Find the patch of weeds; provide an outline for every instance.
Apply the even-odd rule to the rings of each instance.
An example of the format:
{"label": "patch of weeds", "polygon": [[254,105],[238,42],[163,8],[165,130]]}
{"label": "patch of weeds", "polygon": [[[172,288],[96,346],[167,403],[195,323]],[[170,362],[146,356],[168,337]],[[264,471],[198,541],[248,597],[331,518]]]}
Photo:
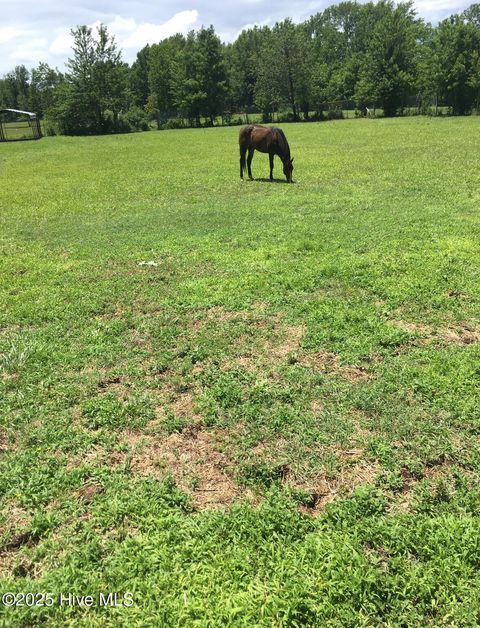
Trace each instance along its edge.
{"label": "patch of weeds", "polygon": [[222,373],[215,377],[209,392],[221,408],[226,409],[234,408],[243,402],[244,394],[244,385],[251,379],[240,371],[235,370]]}
{"label": "patch of weeds", "polygon": [[112,391],[105,394],[101,395],[85,400],[81,405],[82,422],[90,429],[111,428],[116,429],[127,426],[134,427],[139,427],[143,426],[150,420],[154,418],[155,414],[151,400],[146,397],[133,397],[124,402],[120,400]]}
{"label": "patch of weeds", "polygon": [[368,445],[368,451],[370,455],[379,461],[383,465],[388,468],[392,466],[394,458],[394,454],[393,449],[391,443],[384,438],[378,437],[374,437],[369,440]]}
{"label": "patch of weeds", "polygon": [[90,429],[97,429],[107,427],[119,428],[126,425],[127,419],[124,404],[112,393],[107,393],[103,395],[84,401],[81,405],[82,418],[85,425]]}
{"label": "patch of weeds", "polygon": [[148,366],[148,373],[152,375],[157,375],[165,373],[171,366],[174,360],[174,355],[168,352],[156,354],[154,358],[152,363]]}
{"label": "patch of weeds", "polygon": [[165,406],[164,409],[166,416],[162,423],[163,428],[168,435],[175,433],[179,433],[183,431],[189,424],[190,426],[190,422],[186,417],[179,416],[172,412],[169,408]]}
{"label": "patch of weeds", "polygon": [[152,400],[148,395],[137,395],[128,399],[124,406],[124,411],[126,415],[129,426],[137,428],[145,426],[147,423],[155,418],[155,412]]}
{"label": "patch of weeds", "polygon": [[333,521],[338,525],[354,525],[356,521],[360,521],[366,517],[383,515],[385,513],[388,503],[387,497],[376,487],[368,486],[361,486],[355,489],[351,497],[343,499],[327,504],[326,509],[327,517]]}
{"label": "patch of weeds", "polygon": [[29,366],[29,364],[45,357],[46,360],[46,346],[33,337],[18,335],[9,339],[0,352],[0,373],[17,374]]}
{"label": "patch of weeds", "polygon": [[285,464],[281,464],[274,462],[247,462],[240,465],[237,475],[239,482],[245,486],[248,486],[265,489],[269,488],[273,485],[278,485],[284,480],[288,472],[288,468]]}

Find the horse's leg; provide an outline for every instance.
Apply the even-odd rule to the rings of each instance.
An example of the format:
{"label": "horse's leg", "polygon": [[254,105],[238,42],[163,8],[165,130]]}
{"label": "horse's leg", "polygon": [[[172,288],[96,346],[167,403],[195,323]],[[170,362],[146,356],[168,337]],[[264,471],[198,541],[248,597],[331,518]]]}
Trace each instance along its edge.
{"label": "horse's leg", "polygon": [[246,153],[246,149],[242,146],[240,148],[240,177],[243,181],[243,173],[246,167],[245,157]]}
{"label": "horse's leg", "polygon": [[273,180],[273,175],[274,159],[274,155],[273,153],[269,153],[270,169],[270,180]]}
{"label": "horse's leg", "polygon": [[254,151],[255,149],[254,148],[250,148],[248,151],[247,164],[248,169],[248,173],[250,180],[253,180],[252,172],[251,171],[251,164],[253,157]]}

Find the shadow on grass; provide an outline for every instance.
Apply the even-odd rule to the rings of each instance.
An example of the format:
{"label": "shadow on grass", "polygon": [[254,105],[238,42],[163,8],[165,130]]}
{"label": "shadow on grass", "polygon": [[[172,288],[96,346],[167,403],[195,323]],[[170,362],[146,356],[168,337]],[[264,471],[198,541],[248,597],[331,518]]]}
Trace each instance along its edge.
{"label": "shadow on grass", "polygon": [[[271,180],[268,178],[255,178],[252,180],[256,182],[266,183],[285,184],[289,183],[284,179],[275,179]],[[294,181],[292,181],[292,185],[293,184],[297,183]]]}

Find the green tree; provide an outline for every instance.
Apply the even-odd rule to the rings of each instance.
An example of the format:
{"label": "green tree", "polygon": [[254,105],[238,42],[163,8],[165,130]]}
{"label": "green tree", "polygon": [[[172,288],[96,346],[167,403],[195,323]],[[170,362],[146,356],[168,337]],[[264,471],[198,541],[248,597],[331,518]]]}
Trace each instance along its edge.
{"label": "green tree", "polygon": [[149,95],[146,106],[146,110],[150,116],[155,118],[159,127],[162,121],[168,118],[172,113],[175,107],[172,89],[172,78],[175,74],[174,67],[176,68],[176,59],[181,54],[185,44],[185,39],[182,35],[178,34],[151,46],[149,57],[148,86]]}
{"label": "green tree", "polygon": [[227,78],[221,42],[219,38],[215,33],[213,26],[207,28],[203,28],[197,33],[196,46],[196,56],[197,66],[200,76],[200,86],[205,96],[202,106],[202,113],[206,116],[210,118],[210,122],[213,126],[215,117],[222,112],[227,92]]}
{"label": "green tree", "polygon": [[416,96],[420,111],[423,113],[427,113],[432,105],[437,109],[439,94],[439,84],[440,70],[437,57],[434,46],[435,42],[435,29],[429,25],[423,25],[419,40],[419,44],[416,48],[415,63],[415,88]]}
{"label": "green tree", "polygon": [[300,107],[308,112],[311,95],[310,89],[309,72],[310,63],[309,59],[308,36],[306,30],[299,26],[295,26],[289,18],[275,25],[263,45],[258,78],[255,89],[255,101],[267,116],[280,105],[286,104],[291,109],[294,119],[298,120]]}
{"label": "green tree", "polygon": [[480,54],[479,50],[473,50],[471,57],[471,64],[469,76],[467,84],[473,91],[474,104],[476,113],[480,113]]}
{"label": "green tree", "polygon": [[42,117],[50,110],[54,108],[56,102],[57,92],[57,88],[64,80],[63,75],[56,69],[51,68],[47,63],[40,62],[38,66],[31,71],[31,78],[29,86],[29,94],[28,101],[30,110],[35,112]]}
{"label": "green tree", "polygon": [[24,65],[18,65],[13,70],[4,76],[3,98],[7,107],[16,109],[25,110],[28,108],[29,85],[30,74]]}
{"label": "green tree", "polygon": [[271,30],[263,41],[263,45],[261,50],[254,91],[254,103],[262,112],[264,121],[268,121],[272,119],[274,114],[284,103],[283,95],[284,91],[283,87],[280,83],[276,69],[277,60],[274,45],[275,40]]}
{"label": "green tree", "polygon": [[136,59],[130,68],[129,79],[129,86],[134,98],[135,104],[141,107],[145,107],[149,96],[149,79],[150,57],[150,46],[147,45],[137,53]]}
{"label": "green tree", "polygon": [[202,28],[196,33],[192,31],[188,35],[182,50],[173,61],[170,85],[173,103],[192,121],[199,125],[202,115],[208,117],[213,126],[215,116],[222,112],[227,93],[227,77],[221,42],[215,33],[213,26]]}
{"label": "green tree", "polygon": [[413,87],[414,83],[414,65],[416,42],[418,31],[418,24],[411,2],[401,3],[395,7],[391,1],[382,1],[377,5],[380,16],[373,30],[363,66],[360,72],[359,81],[356,90],[356,101],[361,106],[365,101],[366,94],[370,92],[383,110],[385,116],[393,116],[404,106],[406,97]]}
{"label": "green tree", "polygon": [[225,54],[232,106],[238,111],[248,111],[255,106],[255,90],[260,70],[262,50],[267,49],[265,44],[270,35],[270,29],[266,27],[256,27],[241,31],[235,42],[226,48]]}
{"label": "green tree", "polygon": [[117,125],[119,113],[128,109],[133,102],[133,97],[128,88],[128,65],[121,60],[121,53],[118,49],[114,38],[108,34],[106,25],[101,24],[97,30],[97,38],[94,49],[94,62],[92,72],[92,85],[95,98],[98,103],[98,117],[100,128],[108,131],[108,123],[106,123],[106,114],[112,113],[114,129]]}
{"label": "green tree", "polygon": [[120,112],[127,109],[133,97],[127,87],[128,66],[121,61],[121,54],[118,50],[114,38],[109,35],[105,26],[101,24],[97,30],[97,39],[93,36],[91,28],[83,25],[71,31],[74,39],[73,48],[73,57],[68,60],[67,65],[69,71],[66,76],[66,84],[59,89],[59,96],[56,108],[56,115],[61,131],[67,134],[101,133],[116,129]]}
{"label": "green tree", "polygon": [[462,17],[465,22],[473,25],[480,29],[480,4],[476,3],[471,5],[462,13]]}
{"label": "green tree", "polygon": [[446,102],[451,108],[453,113],[461,115],[468,113],[478,102],[478,52],[480,48],[480,29],[471,21],[466,21],[460,16],[454,15],[440,23],[436,31],[435,49],[439,67],[439,89]]}

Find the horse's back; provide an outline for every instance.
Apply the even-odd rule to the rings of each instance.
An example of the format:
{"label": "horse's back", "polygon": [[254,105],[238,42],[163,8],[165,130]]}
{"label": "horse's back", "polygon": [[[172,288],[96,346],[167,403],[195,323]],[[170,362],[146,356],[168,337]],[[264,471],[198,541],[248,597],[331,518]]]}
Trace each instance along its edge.
{"label": "horse's back", "polygon": [[257,149],[261,152],[268,152],[271,144],[275,136],[275,134],[272,127],[251,124],[244,127],[240,130],[239,139],[240,146]]}

